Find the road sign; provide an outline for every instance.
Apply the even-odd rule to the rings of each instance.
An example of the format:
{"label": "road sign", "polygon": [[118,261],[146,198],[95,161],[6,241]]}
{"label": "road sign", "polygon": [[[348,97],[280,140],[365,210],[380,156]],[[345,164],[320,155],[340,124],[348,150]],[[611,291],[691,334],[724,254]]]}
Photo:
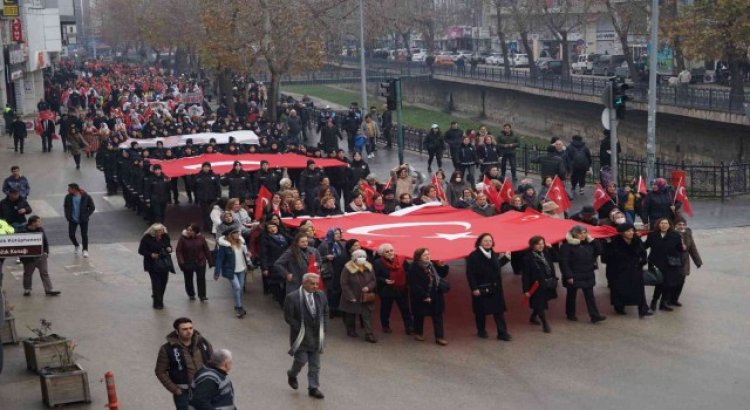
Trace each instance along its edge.
{"label": "road sign", "polygon": [[606,130],[610,130],[610,113],[609,108],[604,108],[601,115],[601,122],[603,126]]}

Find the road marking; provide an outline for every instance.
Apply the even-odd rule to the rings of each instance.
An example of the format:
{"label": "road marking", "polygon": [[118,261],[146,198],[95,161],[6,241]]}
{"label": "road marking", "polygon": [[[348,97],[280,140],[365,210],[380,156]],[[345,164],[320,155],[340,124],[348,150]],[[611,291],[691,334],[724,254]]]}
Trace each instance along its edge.
{"label": "road marking", "polygon": [[32,214],[39,216],[43,218],[56,218],[62,216],[58,211],[45,200],[27,200],[32,209]]}
{"label": "road marking", "polygon": [[[122,208],[125,206],[125,202],[124,198],[118,195],[119,196],[103,196],[102,198],[113,207],[116,208]],[[119,210],[121,209],[117,209],[115,210]]]}

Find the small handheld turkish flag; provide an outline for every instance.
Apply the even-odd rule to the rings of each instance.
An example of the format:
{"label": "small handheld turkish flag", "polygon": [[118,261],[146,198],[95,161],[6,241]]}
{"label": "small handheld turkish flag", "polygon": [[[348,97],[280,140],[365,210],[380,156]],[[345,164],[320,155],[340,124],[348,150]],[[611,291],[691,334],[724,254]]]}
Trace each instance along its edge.
{"label": "small handheld turkish flag", "polygon": [[594,209],[598,211],[601,207],[611,200],[609,196],[598,182],[595,186],[594,197],[594,201],[593,205]]}
{"label": "small handheld turkish flag", "polygon": [[642,195],[647,195],[648,191],[644,178],[640,175],[637,188],[637,192],[641,194]]}
{"label": "small handheld turkish flag", "polygon": [[681,177],[676,188],[675,196],[673,201],[680,201],[682,204],[682,209],[685,213],[691,217],[693,216],[693,212],[689,200],[687,196],[685,184],[683,178]]}
{"label": "small handheld turkish flag", "polygon": [[503,203],[499,193],[492,182],[492,180],[485,174],[483,182],[483,192],[487,198],[488,202],[493,205],[499,213],[502,203]]}
{"label": "small handheld turkish flag", "polygon": [[571,203],[562,181],[558,176],[555,176],[551,186],[545,197],[548,200],[555,202],[558,206],[556,213],[561,213],[570,208]]}
{"label": "small handheld turkish flag", "polygon": [[366,181],[362,181],[359,186],[360,193],[364,196],[365,203],[368,207],[372,207],[373,203],[373,195],[378,192]]}
{"label": "small handheld turkish flag", "polygon": [[499,196],[502,202],[511,203],[512,198],[515,194],[515,190],[514,190],[511,182],[507,177],[504,181],[502,186],[500,190]]}
{"label": "small handheld turkish flag", "polygon": [[261,219],[264,210],[267,205],[272,200],[273,194],[263,185],[261,185],[259,191],[258,195],[256,199],[254,213],[254,218],[257,222]]}
{"label": "small handheld turkish flag", "polygon": [[[307,273],[314,273],[320,275],[320,271],[318,263],[316,262],[315,255],[316,254],[312,253],[309,258],[308,261]],[[319,283],[319,288],[320,290],[324,290],[324,285],[322,280],[320,280]]]}
{"label": "small handheld turkish flag", "polygon": [[435,173],[432,178],[432,184],[436,189],[438,198],[445,202],[447,202],[447,196],[437,175],[437,173]]}

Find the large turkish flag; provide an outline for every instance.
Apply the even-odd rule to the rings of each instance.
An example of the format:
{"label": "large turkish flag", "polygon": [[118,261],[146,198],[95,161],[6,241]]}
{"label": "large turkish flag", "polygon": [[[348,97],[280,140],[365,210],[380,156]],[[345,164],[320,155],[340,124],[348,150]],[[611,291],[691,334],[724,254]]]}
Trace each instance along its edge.
{"label": "large turkish flag", "polygon": [[[528,248],[528,241],[532,236],[542,235],[550,245],[561,241],[572,227],[578,223],[574,221],[547,217],[533,210],[528,210],[523,213],[514,211],[491,217],[483,217],[471,211],[444,206],[417,207],[399,215],[386,215],[364,212],[325,218],[312,218],[318,236],[323,237],[328,229],[334,227],[341,228],[345,239],[358,239],[363,247],[372,250],[384,243],[391,243],[399,256],[411,258],[416,248],[428,247],[435,260],[453,260],[462,258],[473,251],[476,239],[481,233],[491,233],[495,241],[495,250],[499,252],[524,250]],[[587,226],[588,231],[596,238],[612,237],[616,232],[614,228]],[[297,228],[304,218],[286,218],[282,221],[289,226]]]}
{"label": "large turkish flag", "polygon": [[308,159],[313,159],[318,167],[325,168],[346,166],[346,164],[336,159],[313,158],[295,154],[246,154],[236,155],[214,154],[207,154],[199,156],[187,157],[168,161],[151,160],[152,165],[157,163],[162,166],[163,173],[171,178],[200,173],[202,162],[211,162],[214,173],[221,175],[230,172],[235,161],[240,161],[244,170],[249,172],[259,170],[261,161],[264,160],[268,161],[271,168],[306,168]]}

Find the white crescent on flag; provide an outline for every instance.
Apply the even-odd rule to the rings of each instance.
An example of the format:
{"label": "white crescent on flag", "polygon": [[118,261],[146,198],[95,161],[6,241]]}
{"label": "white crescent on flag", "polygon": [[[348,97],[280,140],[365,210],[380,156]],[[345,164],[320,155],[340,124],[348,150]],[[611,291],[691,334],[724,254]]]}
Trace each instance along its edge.
{"label": "white crescent on flag", "polygon": [[362,226],[348,229],[346,232],[352,235],[363,235],[379,237],[409,237],[412,235],[401,235],[377,233],[378,231],[409,228],[429,226],[459,226],[464,228],[464,232],[454,233],[441,233],[435,232],[433,236],[423,236],[423,238],[430,239],[445,239],[450,241],[458,239],[477,237],[469,230],[473,227],[470,222],[458,221],[452,221],[432,222],[426,221],[424,222],[413,222],[385,224]]}

